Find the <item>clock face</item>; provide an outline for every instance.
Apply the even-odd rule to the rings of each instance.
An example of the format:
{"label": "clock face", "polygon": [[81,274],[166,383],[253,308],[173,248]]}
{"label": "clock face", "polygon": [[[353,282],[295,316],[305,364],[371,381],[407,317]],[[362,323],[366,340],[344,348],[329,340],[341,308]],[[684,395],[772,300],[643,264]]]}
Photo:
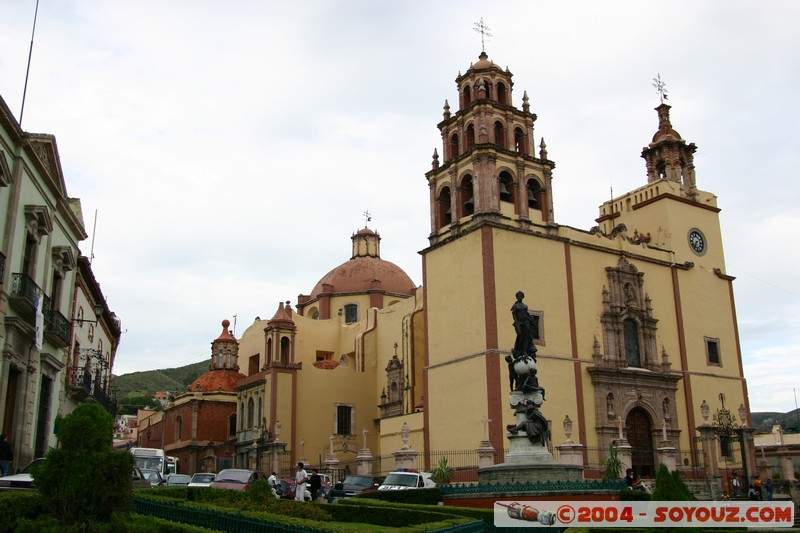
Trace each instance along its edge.
{"label": "clock face", "polygon": [[703,255],[706,250],[706,240],[704,234],[698,229],[694,228],[689,231],[688,236],[688,242],[693,251],[698,255]]}

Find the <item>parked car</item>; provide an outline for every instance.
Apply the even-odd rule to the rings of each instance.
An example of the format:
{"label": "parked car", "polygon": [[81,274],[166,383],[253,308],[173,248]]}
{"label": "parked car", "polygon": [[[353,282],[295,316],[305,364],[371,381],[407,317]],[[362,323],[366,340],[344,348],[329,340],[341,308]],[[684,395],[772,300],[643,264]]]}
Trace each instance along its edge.
{"label": "parked car", "polygon": [[158,470],[148,469],[140,469],[143,475],[150,483],[151,487],[157,487],[162,486],[166,483],[162,475]]}
{"label": "parked car", "polygon": [[392,490],[404,490],[420,488],[431,488],[437,485],[432,479],[432,474],[427,472],[399,471],[389,473],[378,489],[379,491]]}
{"label": "parked car", "polygon": [[134,465],[132,472],[132,487],[135,488],[152,488],[152,487],[149,481],[138,466]]}
{"label": "parked car", "polygon": [[333,488],[328,493],[328,502],[334,502],[340,498],[352,498],[362,493],[377,490],[379,484],[374,476],[368,475],[351,475],[346,477],[343,482],[335,484]]}
{"label": "parked car", "polygon": [[188,486],[192,479],[189,475],[173,473],[168,475],[166,479],[166,486]]}
{"label": "parked car", "polygon": [[18,473],[0,478],[0,491],[32,491],[37,490],[33,482],[32,473],[35,470],[44,462],[45,458],[36,458]]}
{"label": "parked car", "polygon": [[191,487],[209,487],[214,480],[217,474],[215,473],[196,473],[192,476],[188,486]]}
{"label": "parked car", "polygon": [[224,469],[217,474],[214,480],[210,485],[211,488],[220,488],[234,490],[245,490],[251,486],[256,481],[267,480],[267,476],[263,473],[257,470],[241,469]]}

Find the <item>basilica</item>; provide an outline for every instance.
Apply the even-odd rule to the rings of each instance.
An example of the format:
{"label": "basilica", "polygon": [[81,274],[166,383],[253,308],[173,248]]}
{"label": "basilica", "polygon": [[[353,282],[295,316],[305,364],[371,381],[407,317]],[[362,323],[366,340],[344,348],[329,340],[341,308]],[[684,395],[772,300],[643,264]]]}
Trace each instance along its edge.
{"label": "basilica", "polygon": [[[748,427],[750,414],[739,343],[732,277],[726,273],[716,194],[702,190],[702,171],[694,167],[695,144],[686,141],[672,126],[668,104],[655,108],[652,139],[643,139],[641,180],[638,188],[599,203],[595,227],[580,229],[558,224],[556,207],[569,199],[554,197],[552,181],[558,177],[525,92],[515,91],[511,73],[482,54],[459,76],[437,125],[442,139],[428,170],[430,231],[427,246],[421,253],[423,279],[415,282],[397,265],[382,259],[379,231],[364,226],[341,243],[351,257],[322,276],[294,301],[276,303],[268,318],[256,320],[235,340],[225,325],[212,347],[210,371],[172,401],[163,413],[164,447],[192,471],[259,464],[270,443],[280,442],[288,465],[302,459],[313,465],[354,465],[359,455],[384,459],[375,466],[376,473],[393,470],[386,458],[401,450],[418,452],[419,470],[435,467],[433,455],[490,449],[502,463],[508,425],[514,425],[507,358],[516,341],[511,312],[517,291],[524,293],[537,353],[538,377],[547,394],[541,410],[551,428],[548,445],[556,455],[565,442],[588,476],[598,471],[612,444],[629,446],[632,465],[644,476],[653,476],[668,449],[677,468],[688,472],[707,469],[723,456],[734,467],[742,461],[725,438],[702,430],[713,425],[709,412],[730,407]],[[201,416],[205,397],[226,406],[225,415]],[[213,437],[203,437],[203,424],[212,419],[221,427]]]}

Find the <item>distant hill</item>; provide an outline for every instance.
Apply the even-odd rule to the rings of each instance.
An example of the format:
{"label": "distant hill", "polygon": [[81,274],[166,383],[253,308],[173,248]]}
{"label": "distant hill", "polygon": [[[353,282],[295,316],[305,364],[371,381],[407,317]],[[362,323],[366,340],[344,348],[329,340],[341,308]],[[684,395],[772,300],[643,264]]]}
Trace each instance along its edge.
{"label": "distant hill", "polygon": [[133,396],[151,396],[160,391],[168,391],[183,392],[196,379],[208,371],[209,361],[206,360],[181,367],[130,373],[114,377],[113,384],[116,391],[118,402],[123,402],[127,398]]}

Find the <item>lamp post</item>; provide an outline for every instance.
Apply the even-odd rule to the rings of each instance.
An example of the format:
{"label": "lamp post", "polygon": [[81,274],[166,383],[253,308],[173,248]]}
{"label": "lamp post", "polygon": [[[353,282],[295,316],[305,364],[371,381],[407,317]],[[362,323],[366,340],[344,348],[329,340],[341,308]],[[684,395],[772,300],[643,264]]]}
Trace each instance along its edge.
{"label": "lamp post", "polygon": [[91,320],[80,318],[73,318],[72,321],[77,322],[82,324],[85,323],[89,323],[98,324],[99,318],[102,314],[104,310],[104,304],[98,303],[94,305],[95,320]]}

